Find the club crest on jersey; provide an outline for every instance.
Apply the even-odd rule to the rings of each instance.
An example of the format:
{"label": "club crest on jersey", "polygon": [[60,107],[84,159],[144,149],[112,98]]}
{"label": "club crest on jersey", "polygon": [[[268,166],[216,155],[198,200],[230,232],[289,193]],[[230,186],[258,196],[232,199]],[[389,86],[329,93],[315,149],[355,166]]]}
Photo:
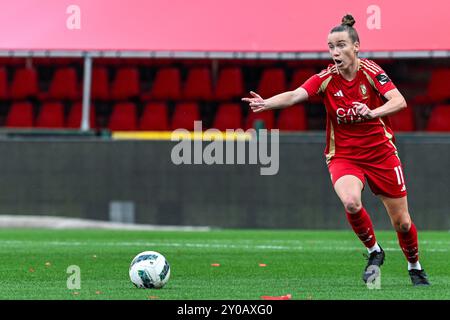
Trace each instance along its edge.
{"label": "club crest on jersey", "polygon": [[381,85],[385,85],[387,83],[391,81],[388,76],[384,73],[377,75],[376,78]]}
{"label": "club crest on jersey", "polygon": [[360,90],[363,96],[365,96],[367,93],[367,89],[365,85],[363,84],[360,85]]}

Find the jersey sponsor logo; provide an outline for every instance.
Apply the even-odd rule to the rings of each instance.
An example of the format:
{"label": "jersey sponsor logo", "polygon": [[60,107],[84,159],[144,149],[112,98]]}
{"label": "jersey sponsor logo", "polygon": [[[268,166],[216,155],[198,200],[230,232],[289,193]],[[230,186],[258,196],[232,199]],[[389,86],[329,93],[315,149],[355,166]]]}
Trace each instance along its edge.
{"label": "jersey sponsor logo", "polygon": [[388,76],[384,73],[377,75],[376,78],[381,85],[385,85],[387,83],[391,81]]}
{"label": "jersey sponsor logo", "polygon": [[344,108],[338,108],[336,111],[337,119],[337,123],[340,124],[345,123],[343,124],[348,124],[359,123],[365,121],[365,118],[364,118],[356,112],[356,107],[346,109]]}

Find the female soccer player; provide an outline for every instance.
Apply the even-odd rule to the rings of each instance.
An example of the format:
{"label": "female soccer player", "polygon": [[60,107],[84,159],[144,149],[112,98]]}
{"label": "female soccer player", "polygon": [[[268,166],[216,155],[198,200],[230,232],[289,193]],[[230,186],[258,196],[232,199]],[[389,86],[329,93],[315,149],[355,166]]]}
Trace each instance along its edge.
{"label": "female soccer player", "polygon": [[405,99],[381,67],[371,60],[358,58],[360,44],[357,32],[353,27],[355,20],[350,14],[342,18],[342,24],[332,29],[328,36],[329,51],[334,62],[326,69],[310,78],[296,90],[286,92],[264,99],[255,92],[250,92],[253,98],[243,98],[255,113],[271,109],[288,107],[306,100],[310,97],[317,95],[322,96],[327,112],[327,120],[326,133],[327,143],[325,151],[326,160],[333,186],[345,209],[347,218],[352,228],[369,252],[368,261],[363,274],[363,281],[367,283],[377,271],[369,266],[380,267],[384,261],[385,253],[377,242],[370,217],[361,201],[361,195],[366,180],[373,193],[379,196],[385,207],[398,236],[400,246],[408,262],[408,271],[413,285],[430,285],[427,276],[419,262],[417,230],[409,215],[404,175],[394,142],[394,137],[387,117],[407,107]]}

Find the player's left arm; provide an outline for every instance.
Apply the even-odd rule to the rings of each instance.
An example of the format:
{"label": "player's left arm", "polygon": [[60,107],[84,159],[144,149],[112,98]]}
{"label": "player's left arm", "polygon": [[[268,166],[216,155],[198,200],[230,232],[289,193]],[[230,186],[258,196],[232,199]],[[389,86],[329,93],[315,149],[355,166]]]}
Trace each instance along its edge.
{"label": "player's left arm", "polygon": [[362,103],[358,102],[352,103],[355,105],[357,113],[364,117],[368,119],[378,118],[390,115],[396,113],[401,110],[407,107],[407,104],[405,99],[398,89],[395,88],[386,92],[384,96],[387,100],[387,102],[381,106],[372,110],[366,105]]}

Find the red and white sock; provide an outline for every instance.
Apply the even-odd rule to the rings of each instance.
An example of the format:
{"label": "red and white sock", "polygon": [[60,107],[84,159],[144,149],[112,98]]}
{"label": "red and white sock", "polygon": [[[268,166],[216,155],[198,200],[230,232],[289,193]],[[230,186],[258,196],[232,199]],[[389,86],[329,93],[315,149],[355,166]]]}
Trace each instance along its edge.
{"label": "red and white sock", "polygon": [[346,212],[347,219],[349,222],[354,232],[367,248],[373,251],[382,251],[377,244],[376,239],[373,228],[372,222],[365,208],[363,208],[358,212],[353,214]]}
{"label": "red and white sock", "polygon": [[408,232],[397,232],[398,240],[399,240],[399,244],[405,256],[408,261],[408,269],[422,269],[418,261],[419,256],[418,251],[418,241],[417,230],[413,222]]}

